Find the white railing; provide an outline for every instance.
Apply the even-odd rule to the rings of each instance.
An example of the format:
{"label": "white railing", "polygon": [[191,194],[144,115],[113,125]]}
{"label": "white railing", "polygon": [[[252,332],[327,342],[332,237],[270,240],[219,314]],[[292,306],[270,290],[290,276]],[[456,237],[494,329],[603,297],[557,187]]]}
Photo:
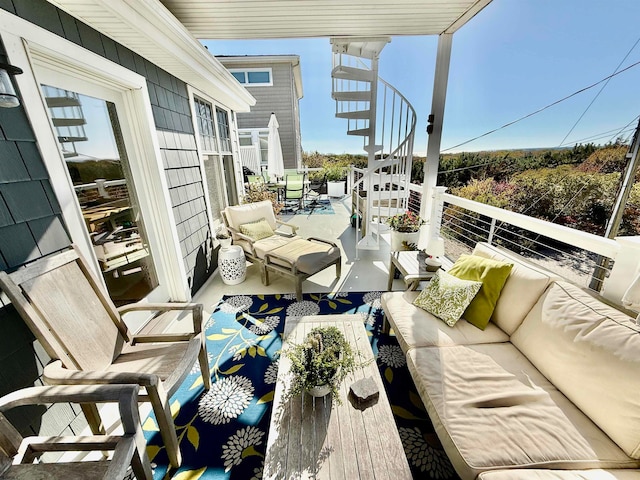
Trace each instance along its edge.
{"label": "white railing", "polygon": [[[454,259],[461,253],[469,253],[476,243],[481,241],[500,246],[517,253],[565,278],[585,287],[600,291],[605,280],[608,276],[620,249],[618,242],[610,239],[470,200],[443,192],[440,199],[434,199],[434,203],[444,205],[436,217],[441,219],[441,223],[434,228],[445,239],[447,256]],[[410,189],[415,202],[410,202],[410,209],[418,212],[423,186],[412,184]],[[414,203],[418,206],[417,210],[411,207]]]}
{"label": "white railing", "polygon": [[256,146],[250,145],[252,146],[240,146],[239,148],[241,161],[242,165],[246,167],[250,170],[256,174],[260,174],[261,170],[261,163],[259,151]]}

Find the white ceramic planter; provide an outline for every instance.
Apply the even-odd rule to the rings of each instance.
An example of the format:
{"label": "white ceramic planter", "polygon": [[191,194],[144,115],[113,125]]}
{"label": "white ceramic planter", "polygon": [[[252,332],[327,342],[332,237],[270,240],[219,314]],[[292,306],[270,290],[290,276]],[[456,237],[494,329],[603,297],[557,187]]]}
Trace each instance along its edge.
{"label": "white ceramic planter", "polygon": [[335,181],[327,181],[327,195],[330,197],[341,197],[345,195],[345,191],[346,183],[345,181],[333,182]]}
{"label": "white ceramic planter", "polygon": [[403,242],[410,244],[412,243],[417,245],[419,238],[420,232],[404,233],[406,232],[398,232],[394,230],[390,230],[391,235],[390,250],[393,251],[397,251],[408,250],[408,249]]}

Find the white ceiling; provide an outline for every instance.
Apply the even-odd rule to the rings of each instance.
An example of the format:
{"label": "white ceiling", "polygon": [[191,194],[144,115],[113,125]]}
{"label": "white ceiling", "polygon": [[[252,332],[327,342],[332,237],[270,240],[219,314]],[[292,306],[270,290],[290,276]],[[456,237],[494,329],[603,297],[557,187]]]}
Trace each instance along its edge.
{"label": "white ceiling", "polygon": [[201,39],[240,39],[322,37],[334,36],[435,35],[454,32],[492,1],[489,0],[250,0],[160,0],[194,37]]}

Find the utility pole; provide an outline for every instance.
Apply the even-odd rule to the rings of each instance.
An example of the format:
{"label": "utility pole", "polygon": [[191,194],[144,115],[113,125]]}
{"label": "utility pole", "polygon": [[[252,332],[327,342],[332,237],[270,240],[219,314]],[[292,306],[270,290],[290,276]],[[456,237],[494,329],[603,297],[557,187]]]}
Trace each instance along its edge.
{"label": "utility pole", "polygon": [[[640,161],[639,153],[640,147],[640,120],[639,120],[631,143],[628,151],[625,157],[627,161],[619,186],[614,207],[606,227],[605,238],[613,239],[617,236],[620,226],[625,208],[633,186],[636,172]],[[600,256],[598,256],[597,265],[592,276],[589,287],[597,291],[601,290],[602,283],[609,269],[610,259]]]}

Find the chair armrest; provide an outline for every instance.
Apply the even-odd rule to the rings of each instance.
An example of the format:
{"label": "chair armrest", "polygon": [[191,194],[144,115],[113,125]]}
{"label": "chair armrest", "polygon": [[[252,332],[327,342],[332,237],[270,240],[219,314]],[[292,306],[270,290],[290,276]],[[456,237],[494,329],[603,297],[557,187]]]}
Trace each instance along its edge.
{"label": "chair armrest", "polygon": [[136,384],[142,386],[156,386],[160,384],[160,379],[158,375],[145,373],[131,372],[86,371],[74,370],[66,369],[60,360],[57,360],[44,367],[43,377],[46,382],[52,385],[95,385],[118,384]]}
{"label": "chair armrest", "polygon": [[287,227],[291,229],[290,235],[292,236],[295,235],[299,227],[295,225],[281,221],[277,219],[276,218],[276,223],[278,227],[282,226]]}
{"label": "chair armrest", "polygon": [[87,403],[119,402],[123,399],[131,399],[132,403],[136,405],[139,386],[134,384],[121,384],[117,385],[74,385],[29,387],[10,393],[0,398],[0,413],[19,406],[54,403],[62,402]]}
{"label": "chair armrest", "polygon": [[249,246],[251,251],[249,253],[255,257],[257,256],[254,246],[255,240],[248,236],[242,233],[238,230],[232,227],[228,226],[227,225],[227,229],[232,233],[232,238],[236,238],[247,242]]}
{"label": "chair armrest", "polygon": [[142,334],[133,336],[132,340],[132,344],[141,343],[150,343],[173,342],[179,342],[190,341],[197,334],[191,333],[179,333],[173,334],[170,333],[166,334]]}
{"label": "chair armrest", "polygon": [[195,333],[201,332],[202,328],[202,321],[203,305],[198,303],[182,303],[178,302],[164,303],[142,303],[137,303],[129,304],[118,308],[118,311],[121,315],[128,312],[137,311],[150,311],[163,312],[181,310],[191,310]]}
{"label": "chair armrest", "polygon": [[314,241],[320,243],[328,244],[336,248],[338,248],[337,244],[336,244],[333,242],[315,237],[310,237],[306,239],[309,241]]}

